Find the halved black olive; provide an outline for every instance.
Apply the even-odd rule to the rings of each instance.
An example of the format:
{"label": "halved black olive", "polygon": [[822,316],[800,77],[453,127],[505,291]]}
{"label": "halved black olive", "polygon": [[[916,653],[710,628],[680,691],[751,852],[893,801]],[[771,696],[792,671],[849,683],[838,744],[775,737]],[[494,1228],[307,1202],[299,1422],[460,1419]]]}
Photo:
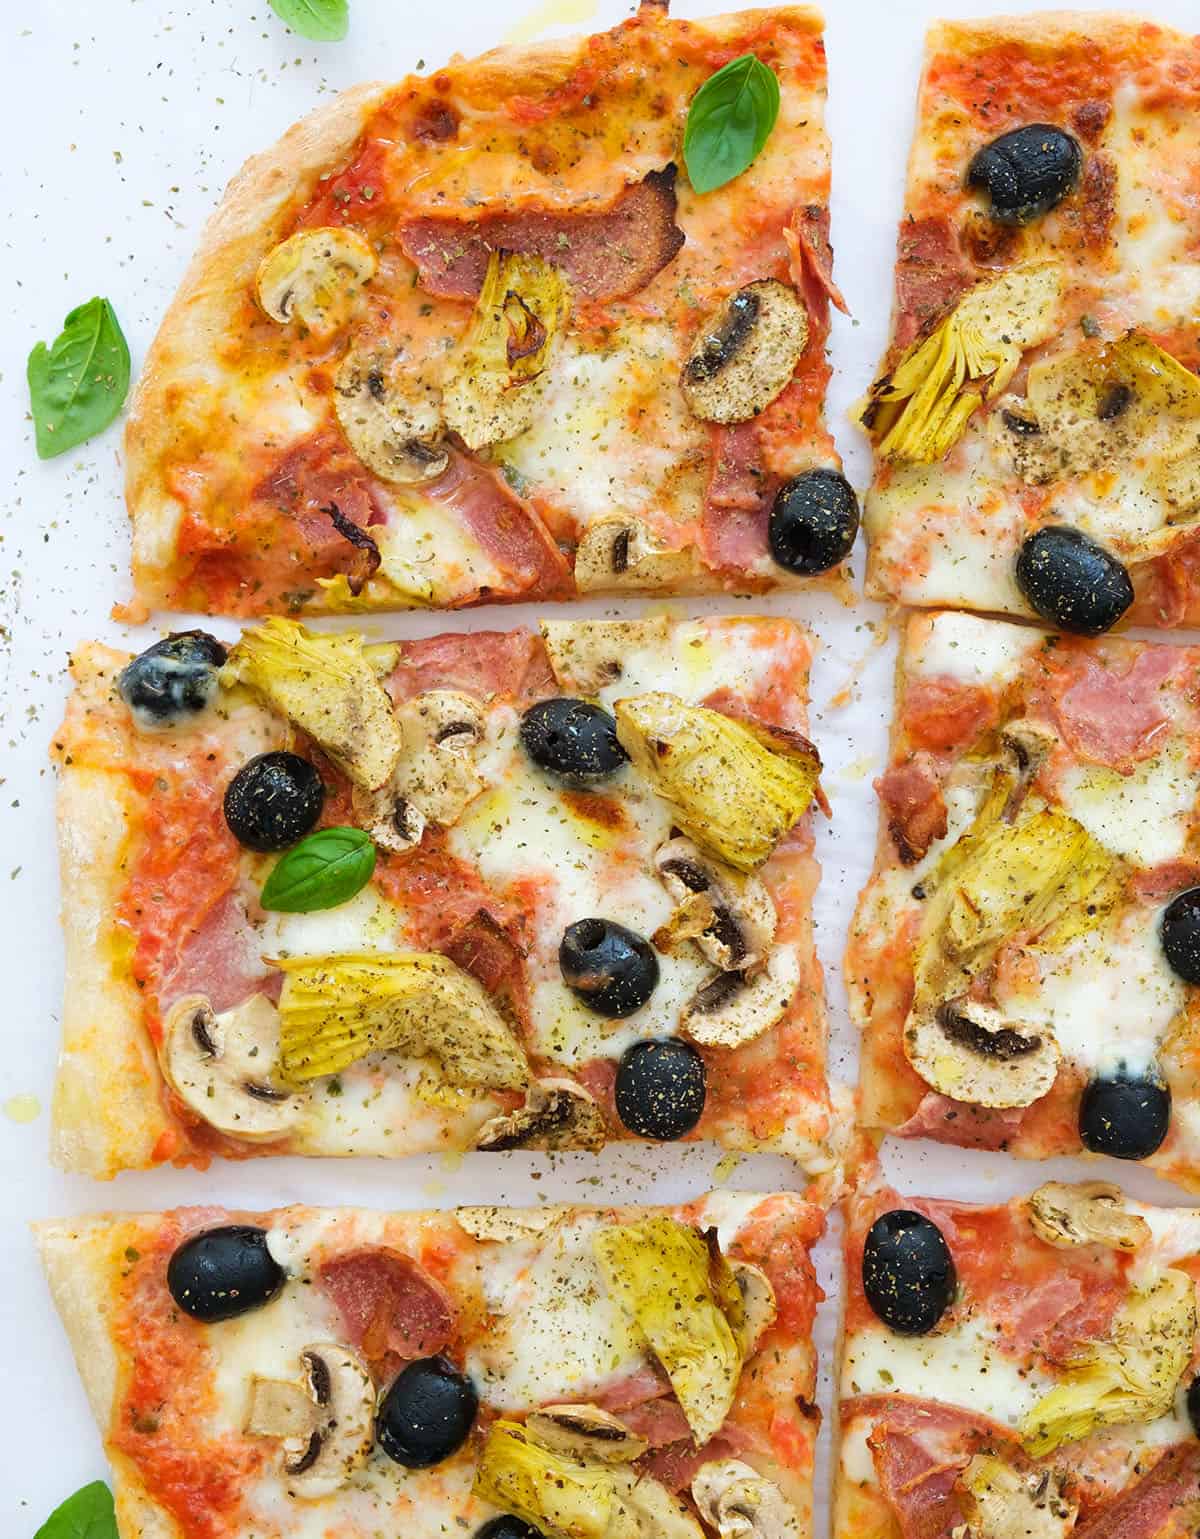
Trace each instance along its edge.
{"label": "halved black olive", "polygon": [[1082,150],[1073,136],[1054,125],[1032,124],[1006,132],[978,151],[968,166],[967,184],[987,191],[992,218],[1004,224],[1024,225],[1050,211],[1068,195],[1078,182],[1083,162]]}
{"label": "halved black olive", "polygon": [[215,638],[200,629],[173,634],[156,643],[131,660],[117,677],[116,688],[140,725],[150,728],[168,727],[205,709],[214,697],[218,687],[217,671],[226,660],[227,648]]}
{"label": "halved black olive", "polygon": [[167,1286],[177,1306],[190,1316],[206,1322],[222,1321],[251,1311],[268,1303],[281,1289],[287,1275],[267,1248],[267,1231],[251,1225],[227,1225],[200,1232],[177,1247],[167,1266]]}
{"label": "halved black olive", "polygon": [[1200,1375],[1196,1375],[1188,1389],[1186,1401],[1188,1413],[1194,1430],[1200,1437]]}
{"label": "halved black olive", "polygon": [[788,571],[804,575],[814,575],[828,570],[846,557],[852,549],[859,525],[859,508],[856,494],[845,477],[836,470],[822,467],[806,471],[785,481],[775,496],[768,524],[769,547],[774,560]]}
{"label": "halved black olive", "polygon": [[472,1382],[442,1355],[412,1361],[396,1377],[379,1405],[376,1421],[376,1435],[380,1448],[394,1461],[410,1469],[424,1469],[445,1460],[461,1446],[472,1429],[478,1409],[478,1394]]}
{"label": "halved black olive", "polygon": [[1178,977],[1191,984],[1200,984],[1200,886],[1180,893],[1170,902],[1164,911],[1160,924],[1160,936],[1167,962]]}
{"label": "halved black olive", "polygon": [[312,831],[320,817],[326,790],[315,765],[298,755],[280,750],[259,755],[247,762],[230,781],[224,796],[224,815],[230,830],[242,845],[261,852],[279,851],[293,844]]}
{"label": "halved black olive", "polygon": [[1170,1122],[1171,1096],[1169,1088],[1153,1068],[1142,1073],[1130,1072],[1122,1066],[1112,1073],[1094,1077],[1084,1089],[1079,1112],[1079,1132],[1082,1143],[1089,1151],[1127,1160],[1143,1160],[1156,1151],[1165,1139]]}
{"label": "halved black olive", "polygon": [[504,1514],[489,1520],[475,1531],[474,1539],[544,1539],[541,1531],[511,1514]]}
{"label": "halved black olive", "polygon": [[908,1210],[892,1210],[880,1216],[872,1225],[866,1237],[862,1265],[862,1278],[866,1298],[873,1311],[892,1330],[901,1334],[925,1334],[935,1327],[952,1301],[956,1286],[956,1272],[951,1254],[939,1227],[924,1215]]}
{"label": "halved black olive", "polygon": [[606,1017],[618,1018],[630,1015],[647,1002],[659,980],[659,964],[653,948],[643,937],[610,919],[586,918],[570,924],[564,932],[558,952],[563,981],[589,1008]]}
{"label": "halved black olive", "polygon": [[557,697],[536,703],[525,712],[520,729],[521,741],[530,758],[540,767],[571,785],[587,785],[609,778],[629,760],[618,740],[615,719],[599,705],[572,697]]}
{"label": "halved black olive", "polygon": [[1081,531],[1071,526],[1047,525],[1025,539],[1016,558],[1015,573],[1017,584],[1028,603],[1038,615],[1063,631],[1094,637],[1110,629],[1133,603],[1133,585],[1123,563]]}
{"label": "halved black olive", "polygon": [[618,1114],[625,1127],[640,1137],[663,1141],[681,1137],[695,1127],[703,1113],[706,1097],[706,1070],[702,1056],[689,1044],[677,1038],[634,1043],[622,1056],[615,1081],[615,1103]]}

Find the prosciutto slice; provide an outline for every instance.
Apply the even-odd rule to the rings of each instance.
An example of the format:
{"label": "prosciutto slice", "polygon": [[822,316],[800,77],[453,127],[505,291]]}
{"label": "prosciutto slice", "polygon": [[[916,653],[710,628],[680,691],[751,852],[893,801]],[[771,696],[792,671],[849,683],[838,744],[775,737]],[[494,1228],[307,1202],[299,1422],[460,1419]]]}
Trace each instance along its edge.
{"label": "prosciutto slice", "polygon": [[912,865],[923,857],[934,840],[944,837],[947,831],[947,809],[935,764],[927,754],[918,754],[906,762],[890,767],[876,783],[877,792],[888,815],[890,833],[903,864]]}
{"label": "prosciutto slice", "polygon": [[317,1281],[336,1306],[351,1343],[360,1349],[378,1378],[385,1379],[395,1373],[405,1362],[437,1353],[450,1343],[454,1327],[453,1309],[443,1289],[417,1262],[398,1252],[380,1247],[368,1249],[324,1262],[317,1271]]}

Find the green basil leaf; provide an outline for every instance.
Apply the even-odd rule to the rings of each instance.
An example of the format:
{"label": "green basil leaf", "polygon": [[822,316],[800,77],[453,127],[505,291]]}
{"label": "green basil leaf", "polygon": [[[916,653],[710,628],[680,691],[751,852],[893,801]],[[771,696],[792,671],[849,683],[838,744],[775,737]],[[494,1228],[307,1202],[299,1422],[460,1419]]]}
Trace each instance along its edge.
{"label": "green basil leaf", "polygon": [[285,912],[307,912],[339,906],[357,894],[369,880],[375,867],[376,852],[369,835],[353,827],[331,827],[314,832],[285,853],[272,870],[264,886],[260,899],[263,909]]}
{"label": "green basil leaf", "polygon": [[750,52],[726,64],[701,86],[691,101],[683,142],[683,156],[689,180],[697,193],[706,193],[726,184],[746,170],[763,148],[776,121],[780,105],[780,87],[775,73]]}
{"label": "green basil leaf", "polygon": [[340,41],[347,35],[349,18],[348,0],[269,0],[271,7],[290,29],[307,39],[315,41]]}
{"label": "green basil leaf", "polygon": [[34,1539],[118,1539],[113,1498],[107,1485],[102,1481],[94,1481],[78,1490],[57,1507],[37,1531]]}
{"label": "green basil leaf", "polygon": [[28,357],[27,374],[38,456],[44,460],[62,454],[104,430],[117,417],[128,393],[131,371],[129,350],[110,301],[97,297],[68,313],[59,336],[49,348],[38,342]]}

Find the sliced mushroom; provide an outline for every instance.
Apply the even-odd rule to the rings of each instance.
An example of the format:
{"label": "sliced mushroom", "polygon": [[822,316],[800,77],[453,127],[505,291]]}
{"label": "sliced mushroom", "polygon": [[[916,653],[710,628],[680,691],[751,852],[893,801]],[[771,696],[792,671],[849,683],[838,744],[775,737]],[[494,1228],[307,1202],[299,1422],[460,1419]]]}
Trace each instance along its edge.
{"label": "sliced mushroom", "polygon": [[1065,1539],[1074,1530],[1078,1506],[1063,1493],[1063,1476],[1046,1469],[1019,1470],[993,1454],[976,1454],[958,1477],[959,1494],[969,1523],[955,1531],[956,1539]]}
{"label": "sliced mushroom", "polygon": [[402,486],[434,479],[446,469],[450,459],[443,437],[441,390],[423,372],[407,363],[402,350],[378,348],[365,351],[352,348],[341,364],[335,382],[334,405],[338,421],[349,444],[360,460],[380,478]]}
{"label": "sliced mushroom", "polygon": [[484,715],[479,701],[459,691],[431,690],[406,701],[395,713],[405,742],[388,785],[373,792],[354,792],[354,812],[376,843],[387,850],[400,851],[420,842],[426,825],[452,826],[486,784],[476,767],[476,756],[484,735]]}
{"label": "sliced mushroom", "polygon": [[788,1009],[800,980],[800,970],[793,951],[785,946],[772,953],[765,967],[752,974],[742,971],[724,971],[701,988],[681,1012],[679,1027],[701,1046],[737,1047],[754,1040],[773,1026]]}
{"label": "sliced mushroom", "polygon": [[494,1152],[517,1148],[547,1150],[580,1149],[596,1152],[608,1139],[604,1116],[594,1099],[579,1085],[565,1079],[547,1079],[536,1083],[530,1088],[524,1105],[513,1112],[498,1115],[484,1124],[477,1137],[476,1148]]}
{"label": "sliced mushroom", "polygon": [[369,834],[376,847],[398,854],[419,845],[423,837],[426,825],[424,815],[403,795],[390,784],[371,791],[355,787],[352,793],[352,806],[355,823]]}
{"label": "sliced mushroom", "polygon": [[669,649],[671,621],[664,615],[633,621],[543,621],[541,632],[556,681],[564,691],[582,696],[598,696],[601,690],[622,678],[626,662],[631,653],[645,649]]}
{"label": "sliced mushroom", "polygon": [[1145,1219],[1124,1209],[1125,1198],[1119,1187],[1103,1181],[1065,1183],[1045,1182],[1028,1199],[1030,1223],[1036,1234],[1047,1243],[1060,1249],[1095,1244],[1122,1251],[1134,1251],[1150,1238],[1150,1229]]}
{"label": "sliced mushroom", "polygon": [[944,1003],[928,1014],[911,1016],[904,1035],[904,1050],[911,1064],[932,1088],[953,1099],[988,1108],[1026,1107],[1047,1093],[1055,1081],[1060,1057],[1058,1045],[1047,1028],[1011,1020],[992,1007],[967,998]]}
{"label": "sliced mushroom", "polygon": [[283,325],[296,318],[318,338],[330,337],[349,319],[360,300],[362,288],[377,272],[378,259],[372,245],[356,231],[341,227],[322,227],[299,231],[273,248],[260,263],[256,278],[256,292],[261,307],[269,317]]}
{"label": "sliced mushroom", "polygon": [[335,1343],[322,1342],[304,1347],[300,1355],[304,1382],[282,1381],[253,1376],[245,1429],[250,1435],[277,1438],[282,1442],[282,1464],[290,1495],[313,1500],[336,1492],[367,1459],[374,1439],[375,1390],[370,1373],[353,1351]]}
{"label": "sliced mushroom", "polygon": [[672,913],[668,920],[655,931],[651,938],[654,946],[660,953],[673,954],[689,941],[698,941],[717,924],[717,916],[712,902],[704,892],[694,892],[688,894]]}
{"label": "sliced mushroom", "polygon": [[525,1424],[528,1431],[540,1444],[555,1451],[608,1464],[629,1463],[647,1450],[647,1440],[635,1434],[615,1416],[591,1403],[574,1404],[550,1405],[529,1414]]}
{"label": "sliced mushroom", "polygon": [[658,587],[686,582],[699,571],[695,548],[672,549],[664,546],[650,526],[632,515],[607,515],[589,525],[579,541],[575,555],[574,573],[576,585],[580,592],[633,588]]}
{"label": "sliced mushroom", "polygon": [[717,1530],[721,1539],[799,1539],[802,1529],[799,1515],[777,1485],[743,1462],[735,1459],[708,1462],[700,1466],[691,1483],[691,1492],[703,1520]]}
{"label": "sliced mushroom", "polygon": [[775,937],[776,909],[764,884],[755,876],[740,872],[705,854],[692,841],[679,836],[664,843],[655,854],[655,868],[665,888],[677,902],[683,904],[698,894],[710,900],[714,918],[711,926],[697,937],[697,943],[706,958],[723,971],[751,972],[760,965]]}
{"label": "sliced mushroom", "polygon": [[753,1353],[766,1330],[773,1324],[777,1314],[777,1304],[773,1287],[765,1272],[754,1264],[731,1258],[729,1265],[741,1296],[743,1312],[742,1322],[733,1330],[744,1361]]}
{"label": "sliced mushroom", "polygon": [[282,1137],[297,1125],[305,1108],[305,1097],[282,1088],[274,1080],[279,1054],[279,1028],[276,1007],[264,994],[256,994],[236,1008],[216,1016],[207,997],[193,994],[179,999],[167,1013],[159,1056],[165,1079],[191,1112],[218,1131],[246,1141],[266,1141]]}
{"label": "sliced mushroom", "polygon": [[542,1235],[562,1221],[570,1211],[567,1205],[557,1204],[534,1210],[516,1210],[495,1206],[462,1206],[454,1210],[454,1217],[462,1229],[474,1239],[504,1243],[529,1239]]}
{"label": "sliced mushroom", "polygon": [[754,417],[775,399],[789,383],[808,342],[807,310],[791,288],[774,278],[749,283],[733,294],[705,324],[682,370],[681,387],[692,414],[704,421],[726,424],[740,423]]}
{"label": "sliced mushroom", "polygon": [[1052,754],[1059,738],[1047,724],[1031,719],[1021,718],[1007,723],[1001,734],[1001,745],[1016,768],[1016,776],[1007,797],[1002,814],[1004,820],[1011,823],[1020,811],[1042,766]]}

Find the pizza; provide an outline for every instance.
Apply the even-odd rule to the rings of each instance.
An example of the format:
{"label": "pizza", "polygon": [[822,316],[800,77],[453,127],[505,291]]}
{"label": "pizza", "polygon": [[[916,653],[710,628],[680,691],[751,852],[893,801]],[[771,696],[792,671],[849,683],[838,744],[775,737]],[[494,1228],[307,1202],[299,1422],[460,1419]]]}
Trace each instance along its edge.
{"label": "pizza", "polygon": [[597,1148],[611,1137],[716,1138],[732,1148],[785,1151],[814,1173],[832,1168],[840,1132],[825,1081],[825,1012],[809,917],[817,876],[810,819],[820,760],[805,732],[810,639],[793,621],[767,618],[548,623],[538,632],[470,632],[397,643],[366,643],[357,632],[318,635],[276,616],[227,649],[203,631],[176,633],[135,658],[92,644],[73,656],[74,690],[55,746],[67,958],[64,1043],[55,1101],[55,1157],[62,1166],[107,1176],[122,1168],[274,1153],[385,1155],[480,1148]]}
{"label": "pizza", "polygon": [[1191,167],[1200,148],[1200,51],[1194,38],[1128,15],[1067,13],[936,24],[928,35],[898,248],[892,333],[886,356],[858,412],[875,450],[875,474],[863,515],[870,539],[869,594],[917,606],[946,606],[1041,617],[1061,629],[1096,635],[1122,619],[1156,627],[1195,624],[1200,613],[1197,559],[1200,506],[1200,360],[1194,322],[1200,278]]}
{"label": "pizza", "polygon": [[890,1190],[862,1190],[849,1206],[845,1250],[844,1335],[840,1368],[840,1433],[834,1539],[1167,1539],[1192,1533],[1200,1506],[1200,1392],[1192,1365],[1198,1348],[1196,1282],[1200,1275],[1200,1236],[1195,1209],[1143,1207],[1105,1182],[1051,1183],[998,1207],[902,1197]]}
{"label": "pizza", "polygon": [[1087,1151],[1143,1161],[1187,1187],[1200,1185],[1200,1115],[1196,1071],[1200,1039],[1200,867],[1195,853],[1200,770],[1197,748],[1200,649],[1107,638],[1089,641],[947,611],[910,617],[903,640],[889,763],[877,786],[881,807],[876,863],[853,920],[845,963],[853,1015],[863,1032],[860,1118],[869,1127],[1038,1158]]}
{"label": "pizza", "polygon": [[[822,123],[827,74],[818,13],[801,7],[754,10],[700,22],[669,19],[665,4],[647,0],[634,18],[597,37],[503,49],[392,85],[369,85],[341,94],[244,167],[214,217],[150,352],[131,407],[126,448],[137,607],[240,615],[386,609],[571,598],[578,593],[760,591],[830,572],[825,584],[849,591],[838,567],[856,534],[859,510],[823,421],[829,301],[841,302],[830,273],[828,146]],[[695,192],[681,160],[690,102],[717,70],[753,55],[778,84],[779,114],[750,166],[714,190]]]}
{"label": "pizza", "polygon": [[721,1193],[673,1209],[562,1207],[398,1213],[300,1207],[248,1214],[211,1207],[46,1222],[37,1228],[42,1259],[113,1468],[118,1522],[123,1539],[211,1539],[319,1534],[364,1539],[391,1532],[419,1539],[478,1533],[489,1539],[725,1539],[732,1533],[808,1539],[815,1436],[813,1310],[820,1295],[808,1254],[825,1214],[799,1197]]}

